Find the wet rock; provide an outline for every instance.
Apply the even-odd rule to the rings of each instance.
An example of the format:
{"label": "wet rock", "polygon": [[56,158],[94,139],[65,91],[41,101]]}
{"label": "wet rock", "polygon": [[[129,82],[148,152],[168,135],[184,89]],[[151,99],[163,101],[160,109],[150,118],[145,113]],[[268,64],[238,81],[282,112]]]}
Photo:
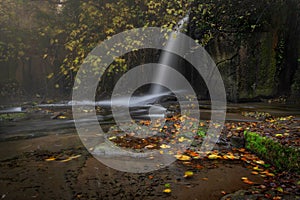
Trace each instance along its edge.
{"label": "wet rock", "polygon": [[217,144],[220,145],[227,145],[228,143],[226,139],[226,138],[221,137],[217,140]]}
{"label": "wet rock", "polygon": [[244,199],[250,200],[254,200],[264,197],[264,195],[262,194],[252,194],[245,190],[239,190],[234,193],[226,195],[220,199],[223,200],[228,200],[226,199],[235,200],[246,200]]}
{"label": "wet rock", "polygon": [[63,116],[63,113],[61,112],[54,112],[52,116],[51,115],[51,119],[57,119],[61,116]]}
{"label": "wet rock", "polygon": [[239,137],[233,136],[230,138],[230,143],[232,147],[239,148],[243,148],[245,145],[245,139],[243,137]]}

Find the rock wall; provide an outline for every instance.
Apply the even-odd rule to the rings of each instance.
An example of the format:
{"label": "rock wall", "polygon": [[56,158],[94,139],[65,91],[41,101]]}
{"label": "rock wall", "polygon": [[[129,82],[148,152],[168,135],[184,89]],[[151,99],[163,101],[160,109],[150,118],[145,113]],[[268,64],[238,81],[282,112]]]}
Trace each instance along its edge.
{"label": "rock wall", "polygon": [[[268,23],[261,25],[261,27],[248,32],[231,32],[215,32],[214,38],[210,40],[205,47],[212,57],[217,65],[222,75],[226,89],[228,100],[235,102],[242,101],[251,101],[278,97],[283,96],[289,100],[293,101],[299,99],[300,95],[300,71],[299,67],[300,61],[300,15],[299,9],[300,5],[295,1],[288,1],[276,12],[270,12],[279,8],[275,6],[269,11],[267,21]],[[192,23],[189,29],[190,36],[201,41],[201,32],[206,31],[199,28]],[[197,20],[197,15],[192,18]]]}
{"label": "rock wall", "polygon": [[52,79],[48,79],[47,76],[52,73],[57,73],[58,70],[57,67],[45,60],[39,56],[31,56],[29,59],[21,61],[13,61],[0,63],[1,72],[0,75],[0,103],[8,103],[26,101],[30,101],[34,97],[40,98],[41,102],[45,97],[61,96],[62,89],[58,87],[57,89],[57,84],[62,81],[59,77]]}

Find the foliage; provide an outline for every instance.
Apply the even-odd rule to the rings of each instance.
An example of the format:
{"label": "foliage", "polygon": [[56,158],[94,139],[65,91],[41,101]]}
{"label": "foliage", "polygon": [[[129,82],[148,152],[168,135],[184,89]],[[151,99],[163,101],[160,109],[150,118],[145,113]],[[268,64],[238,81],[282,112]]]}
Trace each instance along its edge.
{"label": "foliage", "polygon": [[[134,28],[154,26],[170,29],[174,28],[178,21],[189,13],[190,17],[189,25],[187,31],[194,38],[198,39],[201,44],[205,46],[213,39],[225,34],[236,34],[240,35],[264,29],[264,27],[269,25],[267,12],[270,7],[276,7],[280,6],[279,1],[264,0],[259,2],[232,0],[216,0],[218,1],[204,0],[200,1],[192,0],[161,1],[155,0],[134,0],[136,1],[121,0],[116,2],[107,0],[103,1],[92,0],[84,1],[79,1],[75,4],[71,4],[69,0],[66,4],[64,10],[64,15],[68,15],[71,10],[76,10],[76,14],[65,25],[65,29],[66,39],[64,44],[66,51],[66,56],[61,67],[61,72],[68,77],[72,77],[88,53],[99,43],[117,33]],[[122,63],[118,61],[111,66],[109,73],[119,73],[127,70],[130,65],[128,60],[137,59],[143,60],[144,58],[133,53],[129,59],[125,61],[121,59]]]}
{"label": "foliage", "polygon": [[193,37],[201,39],[199,42],[204,46],[208,44],[212,39],[225,34],[229,35],[236,34],[250,33],[257,30],[262,28],[265,22],[262,17],[265,15],[266,8],[269,8],[271,1],[267,0],[256,2],[249,0],[244,1],[234,0],[218,0],[214,1],[206,0],[200,1],[194,1],[191,5],[192,8],[190,26]]}
{"label": "foliage", "polygon": [[56,34],[57,34],[55,25],[57,24],[55,12],[53,5],[47,2],[29,1],[19,0],[21,1],[8,0],[6,1],[0,1],[0,13],[1,17],[0,22],[0,62],[7,62],[13,60],[17,60],[24,61],[29,59],[31,55],[42,55],[43,50],[47,50],[47,47],[51,39]]}
{"label": "foliage", "polygon": [[[189,13],[190,18],[187,30],[188,34],[197,39],[204,46],[208,45],[213,39],[225,36],[230,37],[234,36],[234,40],[238,40],[243,36],[253,32],[262,31],[273,26],[272,16],[283,7],[286,1],[278,0],[273,1],[269,0],[255,1],[247,0],[243,1],[237,0],[203,0],[199,1],[191,0],[160,1],[156,0],[121,0],[117,1],[107,0],[63,0],[59,1],[51,0],[46,1],[24,0],[9,0],[0,2],[0,12],[1,16],[0,23],[0,61],[7,62],[17,59],[22,62],[29,60],[30,56],[37,55],[50,62],[55,66],[60,67],[61,76],[69,77],[72,81],[80,65],[91,50],[104,40],[118,33],[134,28],[156,26],[171,29],[185,16]],[[109,70],[108,75],[122,73],[130,68],[130,64],[138,60],[142,63],[146,58],[134,52],[126,58],[118,58]],[[48,78],[56,78],[55,74],[49,74]]]}
{"label": "foliage", "polygon": [[206,136],[206,132],[207,130],[202,127],[199,127],[197,134],[199,137],[205,137]]}
{"label": "foliage", "polygon": [[[135,28],[153,26],[159,26],[172,29],[179,19],[187,13],[188,5],[187,1],[176,1],[172,2],[166,1],[154,1],[138,0],[132,1],[122,0],[117,2],[111,1],[100,1],[91,0],[83,2],[80,1],[77,5],[78,15],[77,19],[68,23],[66,31],[67,37],[65,43],[65,47],[67,54],[61,67],[61,72],[67,76],[77,71],[79,66],[90,51],[102,41],[114,35],[123,31]],[[114,72],[127,70],[126,64],[125,64],[123,59],[118,59],[112,68],[114,69]],[[132,55],[133,58],[138,56]],[[107,51],[113,51],[112,49]]]}

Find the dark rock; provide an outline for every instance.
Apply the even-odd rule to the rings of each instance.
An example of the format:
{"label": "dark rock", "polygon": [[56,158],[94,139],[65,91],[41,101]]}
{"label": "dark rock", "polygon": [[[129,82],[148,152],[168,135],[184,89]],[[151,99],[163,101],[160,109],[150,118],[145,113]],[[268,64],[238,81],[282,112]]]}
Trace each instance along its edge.
{"label": "dark rock", "polygon": [[241,148],[245,147],[245,139],[242,137],[240,137],[232,136],[230,139],[231,146],[237,148]]}

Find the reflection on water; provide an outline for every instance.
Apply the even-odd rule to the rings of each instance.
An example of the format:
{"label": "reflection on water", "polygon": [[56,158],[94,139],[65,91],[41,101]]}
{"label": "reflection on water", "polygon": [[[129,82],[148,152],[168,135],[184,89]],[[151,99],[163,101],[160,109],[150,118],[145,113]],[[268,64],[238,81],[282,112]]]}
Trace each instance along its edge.
{"label": "reflection on water", "polygon": [[22,107],[11,107],[13,108],[9,108],[2,110],[0,110],[0,113],[13,113],[22,112]]}

